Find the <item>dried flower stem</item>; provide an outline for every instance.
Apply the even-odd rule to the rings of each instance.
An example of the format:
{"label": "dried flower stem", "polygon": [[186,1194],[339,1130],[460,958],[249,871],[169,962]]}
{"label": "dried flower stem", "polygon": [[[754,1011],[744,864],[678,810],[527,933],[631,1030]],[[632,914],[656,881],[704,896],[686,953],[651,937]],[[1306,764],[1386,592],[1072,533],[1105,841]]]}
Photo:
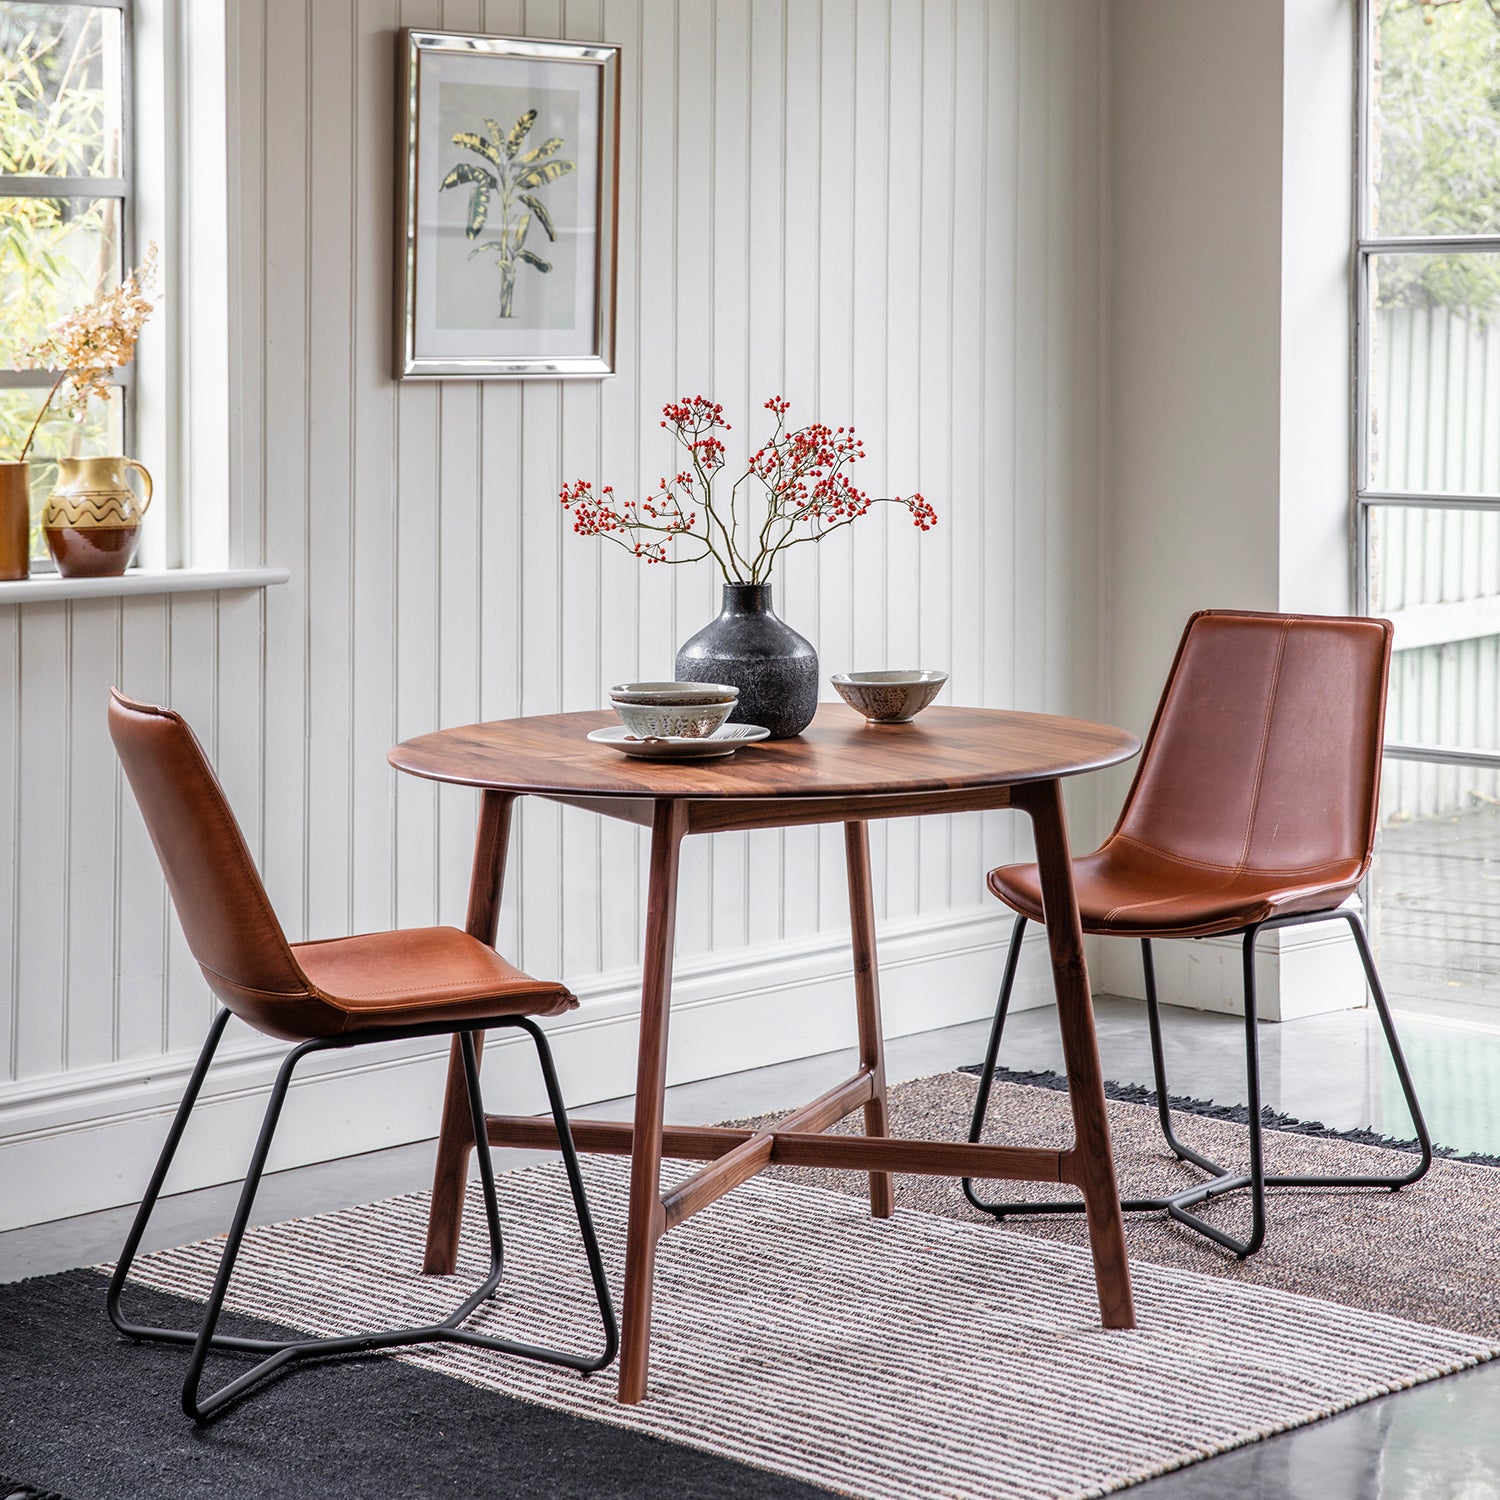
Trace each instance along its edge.
{"label": "dried flower stem", "polygon": [[52,400],[63,383],[68,377],[68,371],[63,371],[54,382],[46,398],[40,407],[19,453],[19,461],[25,462],[39,427],[47,413]]}
{"label": "dried flower stem", "polygon": [[[559,492],[560,503],[573,513],[573,529],[577,534],[603,537],[645,561],[678,564],[713,558],[727,583],[762,583],[769,579],[776,557],[794,545],[817,541],[865,516],[874,504],[904,504],[918,529],[928,531],[936,522],[936,510],[919,494],[873,498],[851,483],[844,470],[866,454],[853,429],[816,423],[788,432],[785,417],[790,404],[778,396],[764,403],[776,420],[771,438],[751,456],[746,470],[730,485],[726,516],[715,501],[714,482],[724,465],[727,448],[716,432],[730,430],[721,406],[700,395],[665,405],[662,424],[688,453],[688,467],[660,481],[659,490],[643,501],[615,504],[612,486],[604,485],[596,497],[591,482],[579,479]],[[740,550],[738,507],[741,487],[753,479],[765,489],[765,506],[752,557]],[[701,548],[690,556],[675,555],[674,543],[688,537]]]}
{"label": "dried flower stem", "polygon": [[24,348],[19,367],[52,370],[59,372],[38,412],[18,457],[26,460],[42,422],[63,385],[70,385],[65,404],[76,420],[83,421],[91,399],[110,400],[109,384],[116,370],[134,357],[137,340],[153,306],[146,293],[154,289],[158,251],[153,242],[139,266],[123,279],[119,286],[68,314],[52,326],[46,337]]}

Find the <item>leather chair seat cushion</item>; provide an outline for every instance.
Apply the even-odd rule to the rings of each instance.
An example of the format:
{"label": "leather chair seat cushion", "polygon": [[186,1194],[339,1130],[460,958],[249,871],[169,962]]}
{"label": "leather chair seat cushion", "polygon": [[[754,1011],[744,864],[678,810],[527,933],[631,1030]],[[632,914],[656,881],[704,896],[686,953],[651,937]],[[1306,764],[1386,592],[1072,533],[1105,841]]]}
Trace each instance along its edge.
{"label": "leather chair seat cushion", "polygon": [[[1091,934],[1145,937],[1203,936],[1238,930],[1275,915],[1335,908],[1352,893],[1364,873],[1365,861],[1352,859],[1296,871],[1263,871],[1191,861],[1117,834],[1096,852],[1073,860],[1073,874],[1083,930]],[[1044,919],[1037,865],[1026,864],[996,868],[987,879],[993,893],[1018,913],[1038,922]]]}
{"label": "leather chair seat cushion", "polygon": [[291,945],[297,963],[323,999],[347,1016],[345,1030],[465,1021],[490,1016],[515,1015],[552,1016],[576,1008],[578,1001],[563,985],[527,976],[478,939],[449,926],[383,932]]}

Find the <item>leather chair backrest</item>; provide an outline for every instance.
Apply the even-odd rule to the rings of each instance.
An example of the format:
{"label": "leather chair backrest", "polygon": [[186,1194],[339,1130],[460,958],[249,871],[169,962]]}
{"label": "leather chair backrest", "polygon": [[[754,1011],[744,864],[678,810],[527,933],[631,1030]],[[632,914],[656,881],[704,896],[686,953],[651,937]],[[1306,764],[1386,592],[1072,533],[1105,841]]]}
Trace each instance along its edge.
{"label": "leather chair backrest", "polygon": [[193,731],[177,712],[136,702],[113,690],[109,710],[110,733],[162,866],[185,937],[211,988],[231,1011],[270,1034],[294,1039],[317,1032],[315,1014],[325,1009],[294,958],[222,788]]}
{"label": "leather chair backrest", "polygon": [[1370,860],[1375,836],[1392,627],[1384,620],[1207,610],[1194,615],[1186,627],[1116,833],[1206,866],[1314,876],[1331,866]]}

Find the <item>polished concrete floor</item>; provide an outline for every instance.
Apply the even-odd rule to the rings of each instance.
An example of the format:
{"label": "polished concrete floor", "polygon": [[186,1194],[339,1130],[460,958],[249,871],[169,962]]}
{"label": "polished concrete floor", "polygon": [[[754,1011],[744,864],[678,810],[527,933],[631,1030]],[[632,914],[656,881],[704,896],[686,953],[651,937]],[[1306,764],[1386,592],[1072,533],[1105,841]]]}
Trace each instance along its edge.
{"label": "polished concrete floor", "polygon": [[[1140,1485],[1130,1492],[1151,1500],[1500,1500],[1500,1368],[1499,1363],[1361,1406],[1350,1412]],[[1265,1104],[1340,1129],[1370,1124],[1395,1137],[1409,1134],[1372,1018],[1364,1011],[1261,1027]],[[1500,1033],[1478,1033],[1407,1016],[1401,1029],[1436,1140],[1464,1151],[1500,1155]],[[268,1176],[256,1209],[259,1222],[327,1210],[429,1185],[430,1142]],[[668,1119],[686,1123],[741,1117],[801,1103],[849,1071],[853,1054],[838,1053],[672,1088]],[[1243,1101],[1243,1026],[1236,1019],[1167,1007],[1164,1015],[1171,1090],[1228,1104]],[[95,1263],[116,1254],[128,1224],[129,1211],[116,1210],[0,1234],[0,1281]],[[891,1081],[925,1075],[980,1059],[986,1027],[972,1024],[895,1040],[887,1048]],[[1122,1082],[1151,1083],[1142,1007],[1136,1002],[1100,998],[1096,1010],[1106,1076]],[[222,1231],[235,1193],[225,1186],[182,1195],[161,1203],[147,1250]],[[1013,1017],[1002,1061],[1014,1068],[1057,1068],[1062,1060],[1051,1009]],[[630,1107],[627,1099],[587,1107],[579,1113],[617,1118]],[[536,1160],[535,1153],[500,1153],[501,1166]]]}
{"label": "polished concrete floor", "polygon": [[[1500,827],[1500,804],[1483,801],[1465,811],[1418,818],[1388,818],[1382,825],[1379,852],[1369,880],[1367,917],[1387,994],[1406,1009],[1431,1016],[1493,1024],[1500,1007]],[[1443,774],[1465,775],[1459,767]]]}

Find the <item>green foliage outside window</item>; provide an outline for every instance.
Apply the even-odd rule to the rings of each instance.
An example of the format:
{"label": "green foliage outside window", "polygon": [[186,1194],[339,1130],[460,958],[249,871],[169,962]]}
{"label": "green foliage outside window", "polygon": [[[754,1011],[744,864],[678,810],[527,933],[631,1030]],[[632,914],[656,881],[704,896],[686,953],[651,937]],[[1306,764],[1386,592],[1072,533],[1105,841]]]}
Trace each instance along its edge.
{"label": "green foliage outside window", "polygon": [[[108,177],[120,172],[118,48],[118,12],[40,4],[11,4],[0,0],[0,177]],[[120,259],[119,204],[110,198],[7,196],[0,186],[0,369],[18,369],[21,346],[40,339],[57,319],[118,282]],[[120,449],[119,404],[94,403],[81,424],[58,408],[42,423],[33,451],[32,484],[34,516],[53,483],[56,456]],[[18,455],[46,389],[0,388],[0,459]],[[33,554],[46,552],[34,526]]]}
{"label": "green foliage outside window", "polygon": [[[1375,193],[1374,232],[1377,236],[1500,234],[1500,0],[1377,0],[1376,19],[1372,160]],[[1500,312],[1500,256],[1463,254],[1381,257],[1378,306],[1441,306],[1482,321]]]}

